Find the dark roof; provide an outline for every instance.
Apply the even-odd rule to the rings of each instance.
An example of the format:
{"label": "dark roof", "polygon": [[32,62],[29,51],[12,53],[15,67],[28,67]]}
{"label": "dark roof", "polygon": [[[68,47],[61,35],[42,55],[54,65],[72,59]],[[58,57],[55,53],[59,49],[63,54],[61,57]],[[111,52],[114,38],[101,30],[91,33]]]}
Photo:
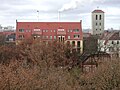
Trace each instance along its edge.
{"label": "dark roof", "polygon": [[104,13],[104,11],[100,10],[95,10],[91,13]]}
{"label": "dark roof", "polygon": [[120,31],[118,32],[117,32],[113,35],[111,36],[109,40],[120,40]]}
{"label": "dark roof", "polygon": [[103,36],[99,38],[102,40],[120,40],[120,31],[118,30],[114,31],[116,30],[112,31],[105,31]]}

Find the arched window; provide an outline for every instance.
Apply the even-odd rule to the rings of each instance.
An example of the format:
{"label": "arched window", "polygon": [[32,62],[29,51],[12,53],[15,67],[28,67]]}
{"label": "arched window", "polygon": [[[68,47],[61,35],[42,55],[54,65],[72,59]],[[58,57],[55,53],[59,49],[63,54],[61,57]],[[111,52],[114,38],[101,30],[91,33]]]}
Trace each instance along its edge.
{"label": "arched window", "polygon": [[80,41],[77,41],[77,47],[80,47]]}
{"label": "arched window", "polygon": [[97,27],[97,22],[96,25]]}
{"label": "arched window", "polygon": [[117,44],[119,44],[119,41],[117,41]]}
{"label": "arched window", "polygon": [[96,21],[98,19],[98,15],[96,15]]}
{"label": "arched window", "polygon": [[61,41],[59,36],[59,43]]}
{"label": "arched window", "polygon": [[74,48],[75,44],[75,41],[72,41],[72,45]]}
{"label": "arched window", "polygon": [[99,20],[101,20],[101,16],[100,14]]}
{"label": "arched window", "polygon": [[112,44],[114,44],[114,41],[112,41]]}

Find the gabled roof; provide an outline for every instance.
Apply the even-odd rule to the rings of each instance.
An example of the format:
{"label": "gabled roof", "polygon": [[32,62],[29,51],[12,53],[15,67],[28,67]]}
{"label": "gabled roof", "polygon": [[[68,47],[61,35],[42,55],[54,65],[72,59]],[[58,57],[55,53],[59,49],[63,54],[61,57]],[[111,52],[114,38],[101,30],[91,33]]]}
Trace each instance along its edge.
{"label": "gabled roof", "polygon": [[[120,40],[120,31],[118,30],[114,31],[116,30],[112,31],[105,31],[103,37],[99,38],[102,40]],[[108,37],[108,38],[107,39],[107,37]]]}
{"label": "gabled roof", "polygon": [[111,36],[109,40],[120,40],[120,31],[119,31],[115,33],[114,34],[112,37]]}
{"label": "gabled roof", "polygon": [[95,10],[91,13],[104,13],[104,11],[100,10]]}

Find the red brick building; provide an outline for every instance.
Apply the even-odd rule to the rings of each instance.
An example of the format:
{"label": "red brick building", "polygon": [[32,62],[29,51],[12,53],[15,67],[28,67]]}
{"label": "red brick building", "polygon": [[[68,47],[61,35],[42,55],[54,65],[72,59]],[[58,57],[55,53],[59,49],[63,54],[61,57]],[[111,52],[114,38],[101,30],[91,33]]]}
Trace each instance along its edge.
{"label": "red brick building", "polygon": [[35,38],[40,38],[44,41],[51,41],[58,40],[62,42],[69,43],[70,43],[76,47],[78,47],[81,51],[81,53],[83,49],[82,45],[83,47],[83,40],[82,25],[81,26],[82,22],[17,22],[16,31],[16,41],[20,41],[21,40],[30,38],[32,36]]}

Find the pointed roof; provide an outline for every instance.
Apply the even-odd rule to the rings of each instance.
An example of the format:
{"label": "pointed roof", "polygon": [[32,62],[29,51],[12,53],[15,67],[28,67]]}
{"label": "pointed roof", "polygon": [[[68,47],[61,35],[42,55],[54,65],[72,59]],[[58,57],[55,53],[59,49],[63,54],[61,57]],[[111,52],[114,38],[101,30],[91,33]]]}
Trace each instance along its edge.
{"label": "pointed roof", "polygon": [[104,13],[104,11],[96,9],[97,10],[95,10],[91,13]]}

